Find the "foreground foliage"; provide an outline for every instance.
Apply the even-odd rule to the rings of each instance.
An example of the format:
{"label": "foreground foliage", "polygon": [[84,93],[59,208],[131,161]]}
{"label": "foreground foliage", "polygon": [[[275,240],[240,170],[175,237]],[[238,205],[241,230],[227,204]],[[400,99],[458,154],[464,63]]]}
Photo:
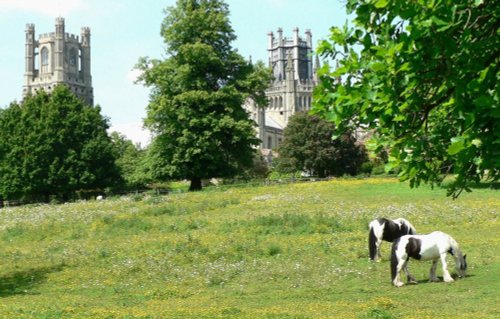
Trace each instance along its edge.
{"label": "foreground foliage", "polygon": [[[497,191],[479,189],[454,201],[443,196],[444,191],[431,191],[425,188],[413,190],[390,179],[336,181],[208,191],[159,197],[109,199],[105,201],[0,209],[0,317],[7,318],[348,318],[497,318],[500,278],[496,275],[500,270],[498,224],[500,197]],[[375,263],[368,262],[367,225],[372,218],[380,216],[408,218],[422,234],[438,229],[449,233],[458,241],[469,259],[469,277],[451,284],[440,283],[430,284],[426,281],[431,264],[412,262],[409,267],[421,284],[398,289],[391,286],[388,257],[390,248],[386,243],[382,246],[383,262]]]}
{"label": "foreground foliage", "polygon": [[353,126],[374,131],[373,149],[390,148],[390,168],[401,168],[401,178],[409,181],[412,186],[418,186],[422,181],[438,185],[446,174],[457,174],[449,193],[458,196],[471,181],[478,182],[484,179],[494,182],[500,178],[500,98],[498,85],[500,77],[500,38],[499,34],[500,8],[498,1],[483,0],[408,1],[404,0],[347,0],[347,11],[354,16],[352,27],[332,28],[331,38],[320,45],[318,53],[340,61],[336,70],[323,69],[320,83],[315,92],[315,111],[334,122],[340,130]]}

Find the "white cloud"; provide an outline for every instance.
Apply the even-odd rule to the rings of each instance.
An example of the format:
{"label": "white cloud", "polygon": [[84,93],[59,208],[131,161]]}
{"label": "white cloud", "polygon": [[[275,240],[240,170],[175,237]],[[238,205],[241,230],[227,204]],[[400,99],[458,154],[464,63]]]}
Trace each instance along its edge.
{"label": "white cloud", "polygon": [[63,16],[67,15],[72,12],[79,11],[85,8],[84,0],[16,0],[0,0],[0,11],[29,11],[51,16]]}
{"label": "white cloud", "polygon": [[139,143],[143,148],[150,144],[151,139],[151,135],[149,130],[143,128],[142,122],[134,122],[132,123],[120,123],[114,124],[110,127],[109,132],[115,131],[120,133],[126,136],[126,138],[132,141],[136,144]]}
{"label": "white cloud", "polygon": [[128,81],[135,84],[135,82],[139,76],[143,73],[141,70],[135,69],[131,69],[126,75],[126,77],[127,81]]}

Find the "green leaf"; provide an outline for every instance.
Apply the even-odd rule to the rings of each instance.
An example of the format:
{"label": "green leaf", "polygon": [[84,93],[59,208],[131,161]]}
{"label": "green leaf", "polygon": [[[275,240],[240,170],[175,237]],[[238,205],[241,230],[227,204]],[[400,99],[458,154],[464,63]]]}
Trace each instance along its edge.
{"label": "green leaf", "polygon": [[437,26],[441,26],[441,27],[445,26],[449,26],[450,25],[446,22],[442,20],[435,16],[434,15],[431,19]]}
{"label": "green leaf", "polygon": [[375,7],[381,9],[381,8],[385,8],[388,5],[389,1],[390,0],[379,0],[375,2]]}
{"label": "green leaf", "polygon": [[402,114],[400,114],[396,116],[393,120],[395,122],[400,122],[405,120],[406,118],[407,117]]}
{"label": "green leaf", "polygon": [[471,144],[477,147],[477,148],[481,147],[482,143],[482,141],[478,138],[474,139],[471,142]]}
{"label": "green leaf", "polygon": [[491,107],[493,103],[493,99],[491,96],[487,95],[482,95],[480,96],[474,100],[474,104],[479,107],[486,108],[487,108]]}
{"label": "green leaf", "polygon": [[452,144],[449,146],[447,151],[449,155],[455,155],[463,150],[465,147],[464,139],[462,138],[455,138],[453,139],[452,140]]}

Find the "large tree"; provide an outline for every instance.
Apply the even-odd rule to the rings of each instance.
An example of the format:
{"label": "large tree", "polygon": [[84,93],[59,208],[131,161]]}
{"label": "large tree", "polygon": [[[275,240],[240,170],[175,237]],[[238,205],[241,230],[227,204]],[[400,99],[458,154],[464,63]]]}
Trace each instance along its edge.
{"label": "large tree", "polygon": [[244,60],[230,44],[236,37],[230,24],[228,6],[222,0],[178,0],[176,5],[166,10],[167,15],[162,24],[161,30],[166,46],[166,58],[162,60],[141,59],[137,67],[144,72],[140,79],[147,86],[152,87],[150,102],[148,106],[146,124],[155,135],[149,152],[153,166],[151,170],[156,178],[185,178],[191,180],[190,190],[200,190],[202,178],[233,176],[244,168],[252,165],[254,151],[253,147],[259,143],[255,135],[254,124],[242,106],[245,98],[249,96],[259,99],[263,96],[263,84],[268,82],[268,73]]}
{"label": "large tree", "polygon": [[279,149],[279,155],[278,164],[279,169],[286,171],[305,171],[309,173],[320,177],[350,175],[356,175],[364,162],[368,160],[364,147],[356,143],[356,139],[350,133],[345,133],[338,138],[332,139],[334,128],[333,124],[317,116],[310,115],[306,112],[299,112],[290,117],[290,121],[284,131],[284,140]]}
{"label": "large tree", "polygon": [[0,196],[4,199],[17,199],[21,198],[41,200],[47,200],[52,194],[66,200],[78,191],[97,191],[115,185],[119,178],[118,171],[115,166],[112,145],[106,131],[109,126],[106,119],[101,115],[99,106],[93,107],[86,105],[65,86],[61,85],[54,88],[50,95],[40,90],[36,95],[26,97],[21,104],[14,103],[0,112]]}
{"label": "large tree", "polygon": [[500,175],[500,109],[499,105],[500,19],[500,7],[497,1],[477,0],[410,1],[402,0],[347,0],[347,11],[354,16],[352,27],[332,28],[330,40],[322,43],[318,50],[321,55],[338,60],[338,67],[333,70],[324,68],[315,96],[315,111],[335,123],[340,130],[353,126],[375,131],[375,149],[387,147],[391,150],[389,168],[400,167],[402,180],[409,180],[412,186],[418,186],[421,182],[440,183],[446,174],[454,174],[456,177],[449,193],[456,197],[472,181],[488,180],[492,182],[497,181]]}

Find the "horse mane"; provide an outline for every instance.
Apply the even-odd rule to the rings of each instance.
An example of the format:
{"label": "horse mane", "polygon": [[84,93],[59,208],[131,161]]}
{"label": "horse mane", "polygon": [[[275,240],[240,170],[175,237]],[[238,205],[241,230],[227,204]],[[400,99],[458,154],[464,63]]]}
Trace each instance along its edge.
{"label": "horse mane", "polygon": [[404,234],[412,235],[416,235],[417,233],[415,227],[407,220],[403,218],[399,218],[394,221],[399,221],[401,225],[401,232]]}
{"label": "horse mane", "polygon": [[460,248],[458,243],[452,237],[448,235],[449,237],[450,244],[450,248],[448,252],[455,258],[458,264],[460,269],[465,270],[467,269],[466,255],[463,254]]}

